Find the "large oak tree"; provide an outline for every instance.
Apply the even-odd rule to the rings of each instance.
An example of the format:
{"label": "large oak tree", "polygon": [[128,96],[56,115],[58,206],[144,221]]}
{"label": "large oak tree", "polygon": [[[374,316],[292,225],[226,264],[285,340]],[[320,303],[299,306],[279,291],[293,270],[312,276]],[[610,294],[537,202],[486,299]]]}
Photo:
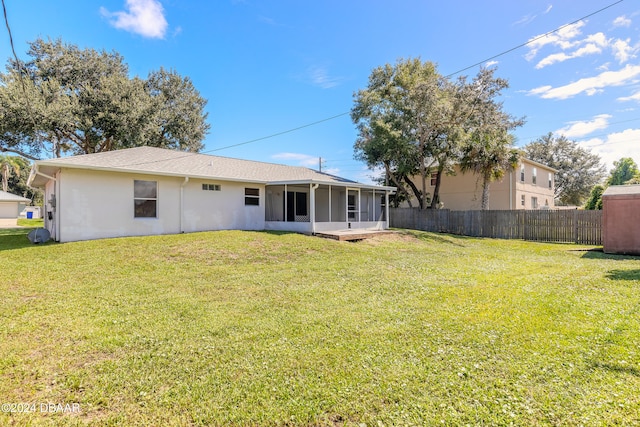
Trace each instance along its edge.
{"label": "large oak tree", "polygon": [[26,64],[10,60],[5,73],[0,74],[0,151],[13,152],[32,159],[69,154],[83,154],[146,145],[189,151],[199,151],[209,127],[205,110],[206,100],[200,96],[190,79],[168,70],[152,71],[146,79],[130,77],[127,64],[119,53],[84,49],[60,41],[38,39],[31,43]]}
{"label": "large oak tree", "polygon": [[[471,162],[469,146],[484,144],[478,153],[512,144],[507,132],[522,123],[522,119],[515,119],[502,111],[502,104],[495,100],[506,85],[506,80],[495,78],[493,70],[482,69],[475,78],[468,82],[465,76],[453,81],[438,74],[435,64],[417,59],[409,59],[375,68],[371,73],[368,86],[355,94],[351,117],[357,127],[359,135],[354,147],[356,158],[364,161],[371,167],[382,167],[389,182],[395,185],[404,199],[411,199],[410,190],[421,208],[437,207],[441,178],[444,173],[453,173],[453,164],[459,164],[466,158],[468,170],[480,171],[488,190],[487,175]],[[436,176],[434,194],[428,195],[426,182],[433,172]],[[496,163],[490,166],[493,170],[491,177],[499,175],[499,169],[509,167],[503,163]],[[411,178],[416,176],[420,178],[415,184]],[[491,140],[491,145],[487,145],[487,139]]]}

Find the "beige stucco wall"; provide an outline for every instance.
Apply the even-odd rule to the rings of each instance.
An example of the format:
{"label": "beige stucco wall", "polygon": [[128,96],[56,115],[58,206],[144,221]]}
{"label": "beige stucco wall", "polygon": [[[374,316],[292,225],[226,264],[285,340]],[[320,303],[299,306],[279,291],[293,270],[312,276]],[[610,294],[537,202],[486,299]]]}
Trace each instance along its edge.
{"label": "beige stucco wall", "polygon": [[[117,173],[64,168],[56,176],[58,183],[50,182],[45,191],[45,211],[55,212],[53,221],[46,220],[46,225],[53,237],[62,242],[113,237],[151,235],[211,230],[229,229],[264,230],[264,186],[229,182],[190,180],[185,184],[184,178],[125,173]],[[134,180],[149,180],[158,182],[157,218],[134,218]],[[244,190],[247,186],[260,189],[260,206],[244,206]],[[221,184],[221,191],[204,191],[201,186],[204,182]],[[56,208],[48,203],[55,190]]]}
{"label": "beige stucco wall", "polygon": [[[532,198],[537,198],[538,208],[554,208],[553,170],[538,164],[525,160],[515,170],[506,173],[501,180],[491,182],[489,189],[489,209],[498,210],[525,209],[534,209]],[[457,167],[455,175],[443,175],[440,190],[440,201],[445,209],[456,210],[481,210],[482,196],[482,178],[478,175],[468,172],[463,174]],[[431,186],[431,179],[427,176],[426,191],[433,197],[435,186]],[[413,180],[418,189],[422,189],[421,177],[417,176]],[[536,168],[536,184],[532,183],[533,168]],[[524,181],[521,180],[521,165],[524,165]],[[550,172],[552,178],[551,189],[548,180]],[[525,205],[522,205],[522,198],[524,194]],[[414,206],[417,206],[417,201],[413,200]]]}

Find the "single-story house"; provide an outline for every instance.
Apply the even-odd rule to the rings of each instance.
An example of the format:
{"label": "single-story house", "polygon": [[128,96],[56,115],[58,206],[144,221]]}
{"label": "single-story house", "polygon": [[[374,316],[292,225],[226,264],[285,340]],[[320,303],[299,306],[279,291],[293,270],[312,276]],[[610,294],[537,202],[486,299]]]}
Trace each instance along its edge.
{"label": "single-story house", "polygon": [[[519,210],[554,209],[554,191],[556,170],[543,164],[523,158],[514,170],[507,171],[501,180],[491,182],[489,189],[489,208],[495,210]],[[482,194],[482,180],[481,176],[472,172],[463,173],[459,166],[454,166],[455,175],[442,174],[439,195],[439,199],[443,208],[453,210],[481,210]],[[436,173],[427,178],[426,190],[430,195],[434,194],[436,179]],[[413,176],[412,180],[418,189],[422,189],[421,176]],[[414,207],[419,205],[415,197],[412,201]],[[404,208],[409,205],[405,201]]]}
{"label": "single-story house", "polygon": [[615,185],[607,188],[602,195],[603,209],[603,249],[605,253],[618,254],[640,255],[640,185]]}
{"label": "single-story house", "polygon": [[363,184],[306,168],[163,149],[146,146],[122,150],[35,161],[28,182],[32,187],[44,188],[44,212],[45,226],[56,241],[63,242],[125,236],[134,236],[230,229],[291,231],[309,234],[344,229],[388,229],[388,197],[396,188]]}
{"label": "single-story house", "polygon": [[5,227],[12,227],[16,226],[20,211],[20,204],[31,203],[30,199],[6,192],[0,190],[0,226]]}

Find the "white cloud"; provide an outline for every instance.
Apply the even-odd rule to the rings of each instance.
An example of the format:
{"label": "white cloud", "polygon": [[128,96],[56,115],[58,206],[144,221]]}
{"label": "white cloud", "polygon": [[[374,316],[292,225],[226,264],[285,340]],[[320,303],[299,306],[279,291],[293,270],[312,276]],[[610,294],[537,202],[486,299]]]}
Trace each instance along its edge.
{"label": "white cloud", "polygon": [[311,66],[307,71],[307,75],[308,79],[313,85],[318,86],[324,89],[327,89],[335,87],[341,84],[344,79],[340,77],[335,77],[330,75],[328,69],[322,66]]}
{"label": "white cloud", "polygon": [[603,48],[607,46],[609,43],[603,33],[599,32],[588,36],[584,40],[576,41],[574,47],[579,47],[571,53],[558,53],[547,56],[536,64],[535,68],[540,69],[546,66],[571,59],[594,54],[602,53]]}
{"label": "white cloud", "polygon": [[540,69],[544,67],[558,62],[562,62],[571,59],[593,54],[601,53],[602,49],[595,44],[590,43],[579,49],[570,54],[560,53],[550,55],[545,58],[538,63],[535,67],[536,69]]}
{"label": "white cloud", "polygon": [[600,114],[602,115],[595,116],[593,120],[589,121],[574,122],[570,122],[569,126],[567,126],[554,132],[554,133],[563,135],[569,138],[574,138],[586,136],[598,130],[606,129],[609,124],[609,119],[613,116],[606,114]]}
{"label": "white cloud", "polygon": [[103,16],[109,18],[112,26],[119,29],[139,34],[145,37],[154,38],[164,38],[168,25],[164,15],[164,10],[161,4],[158,0],[126,0],[126,11],[110,12],[102,6],[100,10]]}
{"label": "white cloud", "polygon": [[284,161],[290,163],[295,163],[296,165],[308,167],[317,169],[319,164],[319,158],[310,155],[299,153],[295,153],[285,152],[272,155],[272,158],[280,161]]}
{"label": "white cloud", "polygon": [[640,129],[626,129],[625,131],[610,134],[603,138],[595,138],[579,142],[582,147],[590,149],[594,153],[599,155],[609,171],[613,167],[613,162],[625,157],[632,157],[637,163],[640,162],[640,156],[636,153],[640,153]]}
{"label": "white cloud", "polygon": [[621,16],[617,18],[613,21],[613,25],[616,27],[629,27],[632,23],[631,19],[630,19],[625,16]]}
{"label": "white cloud", "polygon": [[493,61],[489,61],[485,64],[485,68],[486,67],[488,68],[493,66],[499,64],[499,61],[491,60]]}
{"label": "white cloud", "polygon": [[[512,25],[526,25],[530,23],[536,19],[538,15],[534,14],[530,14],[524,16],[519,20],[513,23]],[[543,15],[549,13],[551,10],[553,6],[549,5],[542,13]]]}
{"label": "white cloud", "polygon": [[635,57],[634,53],[634,49],[629,45],[630,39],[623,40],[619,39],[614,42],[611,45],[614,55],[620,64],[627,62],[631,58]]}
{"label": "white cloud", "polygon": [[539,50],[548,45],[556,46],[564,50],[568,49],[576,45],[576,42],[571,40],[573,39],[581,34],[581,28],[587,23],[584,21],[580,21],[576,23],[568,25],[555,32],[549,34],[536,36],[530,39],[528,44],[530,51],[525,56],[526,59],[530,61],[536,56]]}
{"label": "white cloud", "polygon": [[570,84],[554,88],[548,85],[535,88],[529,91],[528,94],[539,96],[544,99],[567,99],[582,93],[585,93],[590,96],[600,92],[607,87],[624,85],[640,75],[640,65],[628,65],[618,71],[606,71],[594,77],[584,78]]}
{"label": "white cloud", "polygon": [[640,102],[640,91],[638,91],[633,94],[627,97],[623,97],[617,98],[617,101],[625,102],[628,101],[636,101]]}

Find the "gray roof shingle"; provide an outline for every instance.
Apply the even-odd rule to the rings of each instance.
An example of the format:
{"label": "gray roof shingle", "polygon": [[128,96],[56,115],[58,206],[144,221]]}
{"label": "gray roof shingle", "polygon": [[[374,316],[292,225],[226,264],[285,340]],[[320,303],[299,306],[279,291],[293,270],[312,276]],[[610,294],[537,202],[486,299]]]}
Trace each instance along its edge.
{"label": "gray roof shingle", "polygon": [[165,175],[186,176],[193,178],[199,178],[260,183],[299,182],[316,182],[330,184],[357,184],[362,187],[374,187],[307,168],[231,158],[144,146],[134,148],[45,160],[36,161],[36,166],[41,170],[50,170],[62,167]]}
{"label": "gray roof shingle", "polygon": [[21,202],[25,203],[27,202],[31,202],[31,200],[27,198],[16,195],[11,193],[5,192],[0,190],[0,202]]}

